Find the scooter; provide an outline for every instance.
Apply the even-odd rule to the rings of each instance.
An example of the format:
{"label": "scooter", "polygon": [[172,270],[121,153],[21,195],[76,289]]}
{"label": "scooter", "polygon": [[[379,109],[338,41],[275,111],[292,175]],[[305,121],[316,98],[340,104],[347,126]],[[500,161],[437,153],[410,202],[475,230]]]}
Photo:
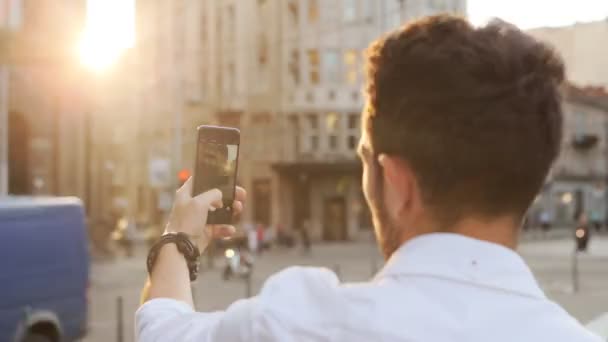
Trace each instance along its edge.
{"label": "scooter", "polygon": [[238,248],[227,248],[224,254],[226,262],[222,275],[223,280],[230,280],[234,276],[241,278],[246,278],[250,276],[253,266],[253,258],[246,254],[242,254]]}
{"label": "scooter", "polygon": [[589,240],[589,229],[586,227],[578,227],[575,231],[576,247],[578,252],[584,252],[588,249],[587,248]]}
{"label": "scooter", "polygon": [[111,237],[117,244],[119,246],[125,250],[127,256],[129,257],[133,256],[134,248],[134,243],[131,230],[134,228],[129,226],[131,224],[127,218],[122,218],[118,220],[114,231],[112,232]]}

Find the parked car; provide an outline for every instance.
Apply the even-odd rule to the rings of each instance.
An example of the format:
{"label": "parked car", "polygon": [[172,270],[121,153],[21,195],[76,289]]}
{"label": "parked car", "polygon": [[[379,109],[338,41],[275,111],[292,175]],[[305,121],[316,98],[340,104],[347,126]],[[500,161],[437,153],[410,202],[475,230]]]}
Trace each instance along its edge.
{"label": "parked car", "polygon": [[39,342],[74,341],[84,336],[87,325],[88,288],[89,284],[89,261],[88,242],[83,205],[80,200],[73,198],[35,198],[9,197],[0,200],[0,270],[0,341]]}

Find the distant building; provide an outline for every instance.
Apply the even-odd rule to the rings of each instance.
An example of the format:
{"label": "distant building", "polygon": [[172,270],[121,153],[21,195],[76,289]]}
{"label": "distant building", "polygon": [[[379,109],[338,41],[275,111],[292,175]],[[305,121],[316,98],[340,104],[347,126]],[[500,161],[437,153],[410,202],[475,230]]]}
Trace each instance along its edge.
{"label": "distant building", "polygon": [[[151,155],[173,159],[175,114],[181,112],[182,140],[180,168],[191,168],[194,156],[194,127],[206,123],[240,127],[242,140],[238,182],[248,188],[249,198],[243,221],[296,229],[309,222],[312,236],[318,239],[341,240],[356,238],[358,231],[372,227],[360,186],[360,165],[355,153],[359,137],[360,114],[364,100],[361,92],[363,79],[363,51],[374,38],[412,18],[442,12],[466,14],[466,0],[413,1],[385,0],[202,0],[138,1],[140,61],[146,60],[149,70],[143,73],[146,125],[143,135],[149,135]],[[150,199],[173,190],[169,187],[147,187]],[[178,176],[174,166],[171,177]],[[149,210],[155,211],[153,199]]]}
{"label": "distant building", "polygon": [[561,153],[553,168],[547,183],[531,209],[531,214],[536,217],[544,210],[548,212],[556,224],[572,224],[576,215],[584,211],[589,215],[605,221],[606,217],[608,204],[606,200],[607,193],[608,161],[606,152],[608,147],[607,139],[608,135],[608,93],[594,88],[580,88],[570,85],[564,87],[564,130]]}
{"label": "distant building", "polygon": [[599,86],[608,87],[608,43],[608,17],[606,20],[584,23],[578,23],[570,26],[551,28],[541,28],[528,31],[532,35],[540,39],[550,43],[561,53],[567,66],[567,76],[570,81],[580,86]]}
{"label": "distant building", "polygon": [[6,58],[10,59],[9,111],[8,115],[9,137],[9,194],[49,194],[86,196],[85,125],[85,111],[81,89],[83,82],[75,67],[69,64],[67,57],[73,54],[84,25],[87,1],[21,0],[20,23],[16,37],[12,42],[2,41],[15,47],[11,56]]}
{"label": "distant building", "polygon": [[185,169],[192,171],[195,151],[196,126],[214,121],[215,111],[210,102],[218,92],[210,77],[216,52],[209,43],[212,38],[208,32],[209,20],[213,19],[206,0],[136,0],[136,45],[133,53],[135,59],[133,71],[138,77],[139,114],[137,139],[132,141],[137,145],[140,157],[137,184],[128,184],[131,193],[136,192],[137,196],[134,204],[137,216],[146,221],[157,222],[165,219],[178,179],[178,171]]}

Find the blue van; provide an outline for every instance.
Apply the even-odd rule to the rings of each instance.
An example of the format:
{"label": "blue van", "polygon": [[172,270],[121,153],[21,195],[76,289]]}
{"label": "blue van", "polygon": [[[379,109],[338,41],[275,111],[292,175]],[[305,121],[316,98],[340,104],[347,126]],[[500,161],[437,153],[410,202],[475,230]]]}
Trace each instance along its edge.
{"label": "blue van", "polygon": [[0,341],[28,342],[33,341],[44,342],[72,341],[83,337],[87,326],[87,315],[89,276],[89,261],[88,242],[84,209],[81,201],[75,198],[8,198],[0,198]]}

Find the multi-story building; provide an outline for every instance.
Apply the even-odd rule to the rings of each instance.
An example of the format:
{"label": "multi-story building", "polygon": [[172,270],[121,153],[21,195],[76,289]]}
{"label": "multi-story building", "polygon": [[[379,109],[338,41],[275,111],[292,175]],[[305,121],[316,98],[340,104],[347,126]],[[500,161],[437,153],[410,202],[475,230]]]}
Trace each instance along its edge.
{"label": "multi-story building", "polygon": [[570,26],[550,28],[542,28],[530,30],[529,33],[536,37],[552,44],[562,55],[567,66],[567,77],[574,83],[581,86],[599,86],[608,87],[608,47],[608,19],[599,21],[584,23],[577,23]]}
{"label": "multi-story building", "polygon": [[133,142],[138,145],[143,167],[137,171],[139,184],[129,186],[137,188],[136,214],[143,220],[159,221],[170,207],[170,201],[176,185],[177,175],[180,170],[192,170],[194,154],[196,126],[206,122],[210,110],[204,110],[211,95],[206,92],[209,88],[203,88],[204,76],[204,67],[209,60],[210,50],[203,50],[205,38],[202,34],[201,27],[204,17],[204,1],[190,0],[160,0],[156,1],[138,0],[136,4],[136,45],[134,51],[136,57],[135,70],[139,76],[138,95],[140,99],[138,106],[140,115],[138,140]]}
{"label": "multi-story building", "polygon": [[[155,133],[150,138],[162,146],[156,150],[160,159],[170,157],[174,165],[170,180],[176,179],[176,170],[192,167],[194,128],[197,124],[210,123],[239,127],[241,131],[241,147],[238,182],[248,188],[250,196],[242,221],[295,229],[307,224],[314,238],[341,240],[356,237],[358,230],[371,226],[360,188],[360,165],[355,155],[359,134],[360,113],[364,100],[361,92],[363,79],[363,51],[374,38],[412,18],[439,12],[453,12],[465,15],[466,0],[413,1],[385,0],[350,0],[330,1],[308,0],[178,0],[174,1],[140,1],[138,7],[140,33],[137,40],[144,58],[150,61],[145,99],[151,99],[144,112],[148,121],[157,121],[156,128],[148,127],[145,134]],[[167,186],[153,191],[160,194],[171,187]],[[152,105],[156,100],[164,103]]]}
{"label": "multi-story building", "polygon": [[[242,136],[239,182],[248,188],[250,196],[243,221],[295,229],[307,224],[314,237],[330,240],[355,238],[359,230],[371,226],[360,188],[360,165],[354,154],[359,137],[360,113],[364,100],[361,93],[363,78],[363,51],[372,39],[412,18],[439,12],[465,13],[466,1],[341,0],[337,1],[301,0],[176,0],[142,1],[138,3],[138,27],[137,58],[141,80],[140,148],[145,160],[139,172],[144,182],[138,185],[138,203],[146,216],[155,211],[156,218],[166,209],[180,169],[191,169],[194,156],[194,128],[199,124],[208,123],[240,127]],[[580,210],[598,212],[605,217],[606,137],[608,131],[605,101],[601,94],[571,86],[564,89],[565,127],[563,150],[548,182],[531,211],[549,210],[557,222],[567,222]],[[570,75],[574,82],[589,83],[575,73]]]}
{"label": "multi-story building", "polygon": [[542,210],[547,211],[554,221],[558,224],[572,224],[576,215],[584,211],[591,217],[604,221],[606,217],[608,205],[606,198],[606,192],[608,172],[608,144],[606,140],[608,136],[608,93],[596,88],[580,88],[570,85],[564,87],[564,126],[561,153],[553,168],[546,185],[531,209],[532,217],[537,218]]}
{"label": "multi-story building", "polygon": [[14,3],[20,4],[20,25],[10,41],[11,49],[4,49],[3,52],[12,51],[11,56],[2,56],[3,62],[9,63],[10,77],[9,90],[8,126],[9,194],[53,194],[85,196],[86,186],[85,174],[84,125],[86,119],[81,89],[82,79],[72,55],[84,26],[86,1],[23,0]]}

